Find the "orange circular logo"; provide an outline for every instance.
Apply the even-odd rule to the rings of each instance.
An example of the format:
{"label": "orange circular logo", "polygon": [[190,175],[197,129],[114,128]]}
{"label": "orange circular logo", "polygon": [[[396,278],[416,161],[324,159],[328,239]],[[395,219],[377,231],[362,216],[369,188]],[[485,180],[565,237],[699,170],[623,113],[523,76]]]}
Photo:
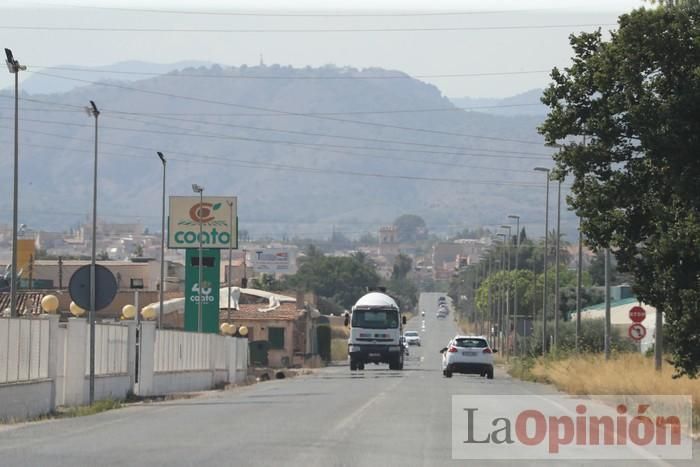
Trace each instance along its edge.
{"label": "orange circular logo", "polygon": [[209,222],[215,219],[212,207],[214,206],[210,203],[197,203],[190,208],[189,213],[191,219],[195,222],[200,223],[204,223]]}

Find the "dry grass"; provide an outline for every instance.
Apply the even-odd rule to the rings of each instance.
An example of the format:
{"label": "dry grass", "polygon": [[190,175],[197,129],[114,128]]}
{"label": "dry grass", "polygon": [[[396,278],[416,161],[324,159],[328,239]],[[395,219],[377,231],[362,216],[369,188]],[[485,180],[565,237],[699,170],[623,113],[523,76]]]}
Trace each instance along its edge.
{"label": "dry grass", "polygon": [[582,395],[590,394],[631,395],[653,394],[658,395],[690,395],[693,400],[694,426],[700,425],[700,380],[693,380],[686,377],[673,379],[674,368],[665,363],[662,371],[659,375],[654,368],[654,360],[639,354],[618,354],[608,361],[601,355],[574,356],[557,360],[538,359],[514,370],[511,374],[527,379],[550,383],[569,394]]}

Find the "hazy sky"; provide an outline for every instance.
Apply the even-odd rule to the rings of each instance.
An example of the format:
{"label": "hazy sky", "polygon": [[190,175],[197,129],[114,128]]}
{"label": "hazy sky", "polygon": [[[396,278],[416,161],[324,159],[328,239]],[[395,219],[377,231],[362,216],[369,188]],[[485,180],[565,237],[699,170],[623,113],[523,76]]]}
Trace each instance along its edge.
{"label": "hazy sky", "polygon": [[[90,66],[132,60],[166,63],[192,59],[211,61],[228,65],[257,64],[261,53],[266,63],[300,66],[332,64],[360,67],[374,66],[401,70],[414,75],[432,75],[537,71],[538,73],[481,77],[423,78],[437,86],[449,97],[474,96],[507,96],[547,84],[547,71],[554,66],[566,65],[571,54],[567,37],[572,32],[594,29],[596,24],[609,31],[619,14],[644,4],[641,0],[592,0],[582,1],[522,0],[479,2],[468,0],[356,0],[350,1],[326,0],[264,1],[243,0],[234,2],[209,0],[97,1],[88,2],[44,0],[40,2],[0,1],[0,45],[12,48],[16,57],[31,68],[64,64]],[[85,28],[104,28],[218,30],[276,30],[272,32],[130,32],[70,30]],[[284,30],[392,29],[434,29],[412,31],[278,32]],[[191,14],[122,10],[113,8],[188,10]],[[8,30],[7,26],[65,28],[69,30]],[[327,13],[331,16],[267,16],[273,13],[297,14],[306,12]],[[193,14],[206,11],[261,13],[261,15]],[[404,14],[419,11],[433,14],[413,17]],[[350,14],[382,13],[378,16],[346,16]],[[0,89],[10,84],[10,75],[6,74]],[[434,15],[441,12],[471,12],[467,14]],[[473,28],[469,30],[433,30],[442,28]],[[404,15],[387,16],[386,11]]]}

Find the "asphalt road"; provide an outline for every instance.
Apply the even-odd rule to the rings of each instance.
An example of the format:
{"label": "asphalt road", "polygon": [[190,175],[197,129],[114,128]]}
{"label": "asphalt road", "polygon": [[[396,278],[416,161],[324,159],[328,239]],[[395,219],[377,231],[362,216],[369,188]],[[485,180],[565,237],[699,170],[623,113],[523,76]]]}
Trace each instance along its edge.
{"label": "asphalt road", "polygon": [[351,373],[346,365],[326,368],[311,375],[262,383],[244,388],[208,394],[198,398],[132,406],[87,417],[0,427],[0,466],[206,466],[210,465],[261,466],[342,466],[545,465],[629,465],[700,465],[693,461],[674,463],[630,461],[624,462],[600,461],[576,462],[451,460],[451,396],[482,394],[505,395],[555,393],[551,387],[513,380],[497,368],[494,381],[464,374],[445,379],[441,373],[439,351],[457,331],[453,319],[437,320],[434,312],[438,294],[422,294],[420,306],[426,310],[424,331],[420,316],[410,321],[407,328],[421,331],[422,346],[412,348],[404,371],[389,371],[386,366],[367,365],[366,370]]}

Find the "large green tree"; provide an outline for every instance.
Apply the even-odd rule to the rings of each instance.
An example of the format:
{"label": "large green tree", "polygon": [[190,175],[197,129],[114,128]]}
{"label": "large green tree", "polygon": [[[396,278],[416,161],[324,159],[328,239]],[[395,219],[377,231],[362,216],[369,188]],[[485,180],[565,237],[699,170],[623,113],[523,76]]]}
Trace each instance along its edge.
{"label": "large green tree", "polygon": [[558,176],[573,175],[572,193],[568,200],[582,220],[582,229],[590,245],[596,249],[610,247],[615,248],[619,270],[633,273],[636,290],[641,299],[663,311],[668,325],[673,362],[680,374],[697,376],[700,371],[700,164],[700,9],[695,1],[684,5],[636,10],[619,18],[619,28],[606,40],[600,31],[572,36],[570,40],[574,51],[573,63],[569,68],[552,70],[553,82],[545,92],[543,101],[551,110],[541,130],[548,143],[564,142],[564,148],[555,156]]}
{"label": "large green tree", "polygon": [[321,255],[316,248],[308,248],[307,254],[301,262],[297,273],[288,277],[287,284],[291,287],[314,291],[317,295],[329,299],[346,308],[350,308],[354,303],[358,299],[371,288],[376,288],[380,282],[380,278],[374,266],[361,256],[336,257]]}

